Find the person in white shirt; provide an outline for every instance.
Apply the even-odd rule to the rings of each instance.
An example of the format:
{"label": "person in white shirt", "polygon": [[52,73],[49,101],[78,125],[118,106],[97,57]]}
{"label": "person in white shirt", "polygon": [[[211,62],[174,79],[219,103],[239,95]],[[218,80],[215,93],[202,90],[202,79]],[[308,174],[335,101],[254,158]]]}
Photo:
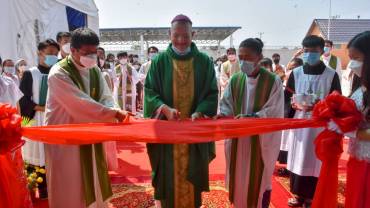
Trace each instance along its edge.
{"label": "person in white shirt", "polygon": [[20,82],[20,81],[16,73],[14,62],[10,59],[7,59],[3,61],[2,66],[3,68],[2,75],[7,77],[11,79],[15,82],[18,87]]}
{"label": "person in white shirt", "polygon": [[58,55],[58,57],[60,60],[64,58],[69,54],[70,54],[70,47],[71,37],[71,33],[67,32],[58,32],[57,36],[56,37],[57,42],[61,50],[60,51]]}
{"label": "person in white shirt", "polygon": [[236,49],[234,48],[230,48],[228,49],[227,50],[227,57],[228,61],[224,62],[221,66],[220,75],[220,80],[221,94],[221,98],[223,95],[223,93],[230,79],[235,73],[240,72],[240,69],[239,62],[237,59],[236,53]]}
{"label": "person in white shirt", "polygon": [[333,69],[338,73],[340,79],[340,81],[342,76],[342,72],[341,59],[340,58],[332,54],[333,46],[333,42],[329,40],[325,40],[324,54],[322,56],[322,60],[326,66],[327,66]]}

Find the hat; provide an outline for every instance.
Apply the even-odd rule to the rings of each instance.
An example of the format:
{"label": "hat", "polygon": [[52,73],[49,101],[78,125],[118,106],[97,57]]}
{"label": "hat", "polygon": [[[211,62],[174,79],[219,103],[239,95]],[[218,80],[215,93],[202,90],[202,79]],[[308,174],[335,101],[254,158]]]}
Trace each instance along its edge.
{"label": "hat", "polygon": [[189,17],[185,16],[187,15],[180,14],[176,16],[175,16],[171,22],[172,25],[174,22],[190,22],[188,23],[192,24],[192,22]]}

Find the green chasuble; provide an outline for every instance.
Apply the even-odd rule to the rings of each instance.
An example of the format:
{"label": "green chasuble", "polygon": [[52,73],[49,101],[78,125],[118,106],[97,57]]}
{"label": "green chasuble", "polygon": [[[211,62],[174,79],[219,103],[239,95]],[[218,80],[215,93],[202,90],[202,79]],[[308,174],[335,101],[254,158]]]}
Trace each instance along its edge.
{"label": "green chasuble", "polygon": [[336,56],[332,55],[331,56],[331,57],[329,61],[329,65],[332,69],[336,70],[337,68],[337,64],[338,60]]}
{"label": "green chasuble", "polygon": [[[250,137],[251,141],[251,146],[250,153],[251,151],[249,181],[247,201],[247,207],[257,207],[264,166],[261,149],[260,140],[259,135],[254,135]],[[269,72],[265,69],[261,68],[259,73],[259,77],[255,93],[255,97],[253,109],[253,113],[259,112],[268,100],[274,83],[277,78],[275,74]],[[234,74],[230,81],[233,101],[234,105],[233,108],[234,116],[236,116],[243,113],[242,108],[244,101],[244,91],[247,77],[245,73],[241,72]],[[230,175],[229,184],[229,198],[231,202],[234,202],[234,186],[236,182],[235,179],[236,164],[238,145],[238,139],[233,139],[231,145],[231,150],[229,174]]]}
{"label": "green chasuble", "polygon": [[[94,153],[96,166],[102,197],[104,201],[113,195],[112,191],[106,162],[105,155],[102,143],[96,143],[98,144],[86,145],[80,145],[80,154],[81,168],[83,183],[86,206],[90,205],[96,201],[95,194],[94,180],[93,171],[93,151]],[[77,69],[72,62],[71,57],[68,57],[62,60],[58,63],[62,69],[64,69],[69,75],[75,85],[81,90],[86,93],[87,92],[86,88],[83,83],[82,78],[80,74]],[[93,68],[89,70],[90,78],[90,97],[97,102],[99,102],[101,94],[99,94],[100,90],[99,73],[97,68]]]}
{"label": "green chasuble", "polygon": [[[191,110],[189,115],[195,112],[200,112],[208,116],[213,116],[217,114],[218,96],[217,82],[215,76],[215,71],[212,62],[208,56],[198,51],[197,47],[192,43],[190,53],[184,56],[177,55],[172,49],[171,43],[166,51],[160,54],[152,61],[145,83],[144,112],[144,117],[149,118],[153,116],[155,112],[161,105],[165,104],[174,108],[173,69],[174,61],[188,60],[192,59],[194,72],[194,84]],[[155,189],[155,199],[161,200],[163,208],[170,208],[174,207],[174,171],[174,145],[168,144],[147,144],[147,149],[152,169],[152,184]],[[208,143],[190,144],[188,147],[189,154],[187,180],[194,186],[194,207],[201,207],[201,191],[209,191],[209,171],[208,167],[210,162],[215,158],[215,145],[213,141]]]}
{"label": "green chasuble", "polygon": [[[338,58],[336,56],[332,55],[331,54],[330,59],[328,62],[328,66],[333,69],[336,70],[337,68]],[[320,59],[322,61],[323,59],[323,55]]]}

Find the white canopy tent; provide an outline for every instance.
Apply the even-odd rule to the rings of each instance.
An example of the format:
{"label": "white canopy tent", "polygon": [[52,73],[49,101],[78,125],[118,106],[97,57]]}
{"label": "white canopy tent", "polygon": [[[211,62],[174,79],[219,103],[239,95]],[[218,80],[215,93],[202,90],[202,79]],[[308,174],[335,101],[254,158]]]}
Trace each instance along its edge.
{"label": "white canopy tent", "polygon": [[0,38],[0,55],[2,59],[11,59],[16,60],[22,58],[26,60],[29,66],[35,65],[37,58],[37,45],[39,42],[49,38],[55,39],[58,32],[63,31],[69,31],[68,17],[67,16],[66,8],[69,7],[82,13],[86,14],[86,26],[96,31],[99,35],[99,21],[98,10],[93,0],[34,0],[30,1],[24,0],[2,0],[2,5],[0,8],[0,23],[1,27]]}

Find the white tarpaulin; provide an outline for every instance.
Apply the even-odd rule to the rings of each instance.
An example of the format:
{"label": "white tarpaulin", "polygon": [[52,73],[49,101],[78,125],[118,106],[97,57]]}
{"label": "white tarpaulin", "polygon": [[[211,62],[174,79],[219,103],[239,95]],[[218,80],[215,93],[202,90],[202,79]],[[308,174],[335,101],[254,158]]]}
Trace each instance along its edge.
{"label": "white tarpaulin", "polygon": [[30,1],[24,0],[2,0],[2,5],[0,8],[0,23],[1,27],[0,38],[0,55],[3,60],[9,58],[15,60],[22,58],[27,60],[29,66],[32,66],[36,64],[37,56],[37,42],[50,38],[55,39],[58,32],[63,31],[68,31],[68,23],[66,9],[66,5],[87,15],[87,26],[99,34],[99,23],[98,10],[93,0],[34,0]]}

